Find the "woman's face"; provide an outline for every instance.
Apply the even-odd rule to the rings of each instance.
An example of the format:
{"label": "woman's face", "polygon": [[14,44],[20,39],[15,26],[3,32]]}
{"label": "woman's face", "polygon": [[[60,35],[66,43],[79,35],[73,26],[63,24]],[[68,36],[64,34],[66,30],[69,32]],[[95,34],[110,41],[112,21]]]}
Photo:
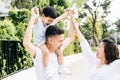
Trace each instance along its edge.
{"label": "woman's face", "polygon": [[105,59],[105,55],[104,48],[104,43],[102,41],[98,46],[96,50],[97,54],[96,52],[96,57],[100,59]]}

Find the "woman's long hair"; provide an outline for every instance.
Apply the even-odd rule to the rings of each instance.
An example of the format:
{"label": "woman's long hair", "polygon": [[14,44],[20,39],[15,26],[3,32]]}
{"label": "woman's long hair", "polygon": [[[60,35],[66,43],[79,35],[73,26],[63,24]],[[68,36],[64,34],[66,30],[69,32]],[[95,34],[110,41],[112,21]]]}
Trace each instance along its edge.
{"label": "woman's long hair", "polygon": [[101,41],[104,43],[104,47],[105,57],[107,61],[107,64],[109,64],[113,62],[115,60],[119,59],[120,58],[119,55],[119,50],[117,46],[112,39],[106,38]]}

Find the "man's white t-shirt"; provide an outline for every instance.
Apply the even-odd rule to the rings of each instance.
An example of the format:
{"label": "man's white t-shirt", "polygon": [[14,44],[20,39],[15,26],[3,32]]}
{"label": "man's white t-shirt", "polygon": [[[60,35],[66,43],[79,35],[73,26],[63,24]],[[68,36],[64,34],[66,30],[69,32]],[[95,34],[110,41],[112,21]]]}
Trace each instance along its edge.
{"label": "man's white t-shirt", "polygon": [[[43,54],[39,48],[37,48],[36,53],[36,55],[35,59],[33,59],[35,70],[37,77],[38,80],[46,80],[46,77],[43,65],[42,54]],[[48,61],[48,66],[49,74],[53,76],[52,77],[51,80],[61,80],[61,78],[59,74],[58,73],[58,66],[57,55],[55,53],[51,53],[49,56]]]}

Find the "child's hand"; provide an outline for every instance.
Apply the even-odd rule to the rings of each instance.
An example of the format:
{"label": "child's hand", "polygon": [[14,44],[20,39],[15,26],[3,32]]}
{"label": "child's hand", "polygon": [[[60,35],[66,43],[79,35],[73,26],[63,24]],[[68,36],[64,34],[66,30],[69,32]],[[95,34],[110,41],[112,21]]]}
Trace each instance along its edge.
{"label": "child's hand", "polygon": [[70,16],[75,14],[75,10],[71,8],[66,9],[66,13],[67,11],[69,16],[70,14]]}
{"label": "child's hand", "polygon": [[39,15],[39,9],[37,7],[33,7],[31,10],[32,14],[34,17],[38,17]]}

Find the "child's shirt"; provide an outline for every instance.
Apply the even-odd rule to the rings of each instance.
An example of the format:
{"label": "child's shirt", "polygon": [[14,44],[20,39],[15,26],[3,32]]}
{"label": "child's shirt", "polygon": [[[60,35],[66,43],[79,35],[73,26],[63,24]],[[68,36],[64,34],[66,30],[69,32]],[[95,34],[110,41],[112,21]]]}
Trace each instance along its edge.
{"label": "child's shirt", "polygon": [[38,23],[34,25],[33,31],[34,41],[34,45],[38,45],[38,43],[43,42],[45,42],[46,38],[45,37],[45,32],[48,26],[53,25],[55,25],[58,21],[56,18],[50,25],[46,26],[44,24],[42,20],[40,19],[38,19]]}

